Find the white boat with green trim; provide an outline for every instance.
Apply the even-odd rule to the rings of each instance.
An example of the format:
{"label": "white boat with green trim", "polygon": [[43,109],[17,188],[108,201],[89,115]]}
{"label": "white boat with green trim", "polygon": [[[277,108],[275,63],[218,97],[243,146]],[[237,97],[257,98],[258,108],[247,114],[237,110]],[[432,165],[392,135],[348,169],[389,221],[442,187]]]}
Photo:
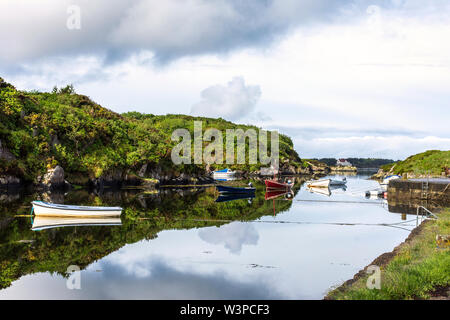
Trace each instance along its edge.
{"label": "white boat with green trim", "polygon": [[117,207],[103,207],[81,206],[54,204],[41,201],[32,201],[33,211],[36,216],[63,217],[107,217],[120,216],[123,208]]}

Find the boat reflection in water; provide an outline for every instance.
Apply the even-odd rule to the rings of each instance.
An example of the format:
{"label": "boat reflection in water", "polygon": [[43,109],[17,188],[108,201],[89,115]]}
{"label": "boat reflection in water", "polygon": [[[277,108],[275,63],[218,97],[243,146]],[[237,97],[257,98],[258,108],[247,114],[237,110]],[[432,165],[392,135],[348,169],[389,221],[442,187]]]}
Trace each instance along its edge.
{"label": "boat reflection in water", "polygon": [[294,198],[294,194],[292,190],[287,191],[283,190],[267,190],[265,194],[265,200],[272,200],[276,199],[281,200],[291,200]]}
{"label": "boat reflection in water", "polygon": [[225,202],[237,200],[246,199],[250,202],[251,202],[254,197],[255,199],[255,193],[238,193],[234,194],[230,193],[228,194],[220,194],[218,198],[214,201],[217,202]]}
{"label": "boat reflection in water", "polygon": [[31,231],[38,231],[55,228],[64,227],[87,226],[120,226],[122,223],[120,217],[113,217],[93,218],[95,217],[87,218],[65,217],[55,217],[39,216],[35,216],[33,222]]}

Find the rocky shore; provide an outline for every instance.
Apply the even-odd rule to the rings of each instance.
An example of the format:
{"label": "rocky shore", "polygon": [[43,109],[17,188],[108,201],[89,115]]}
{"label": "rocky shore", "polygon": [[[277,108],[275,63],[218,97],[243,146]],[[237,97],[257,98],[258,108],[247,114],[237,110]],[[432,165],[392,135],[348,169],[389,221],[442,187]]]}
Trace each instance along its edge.
{"label": "rocky shore", "polygon": [[[151,166],[145,163],[136,173],[129,169],[116,169],[106,173],[98,177],[88,177],[84,175],[65,172],[64,168],[58,165],[53,168],[48,169],[44,175],[36,177],[32,183],[24,181],[16,176],[0,174],[0,188],[22,187],[26,185],[38,190],[67,190],[74,187],[83,187],[96,189],[111,188],[118,188],[130,186],[139,186],[145,189],[153,189],[160,186],[173,185],[187,185],[198,186],[214,183],[212,176],[212,169],[207,165],[204,170],[197,173],[189,173],[178,172],[174,169],[168,170],[158,166]],[[289,161],[284,161],[280,166],[279,173],[283,175],[318,176],[325,175],[331,172],[330,167],[317,163],[307,162],[307,165],[301,167],[292,165]],[[236,176],[240,178],[264,178],[268,176],[262,175],[260,171],[244,171],[236,170]]]}

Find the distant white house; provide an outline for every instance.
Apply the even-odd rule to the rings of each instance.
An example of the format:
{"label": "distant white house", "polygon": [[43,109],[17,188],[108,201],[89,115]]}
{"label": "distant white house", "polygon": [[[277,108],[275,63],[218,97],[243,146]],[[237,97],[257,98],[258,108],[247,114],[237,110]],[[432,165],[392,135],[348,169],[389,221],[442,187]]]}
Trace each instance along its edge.
{"label": "distant white house", "polygon": [[353,165],[348,161],[349,160],[344,159],[338,159],[336,165],[336,166],[340,166],[349,167]]}

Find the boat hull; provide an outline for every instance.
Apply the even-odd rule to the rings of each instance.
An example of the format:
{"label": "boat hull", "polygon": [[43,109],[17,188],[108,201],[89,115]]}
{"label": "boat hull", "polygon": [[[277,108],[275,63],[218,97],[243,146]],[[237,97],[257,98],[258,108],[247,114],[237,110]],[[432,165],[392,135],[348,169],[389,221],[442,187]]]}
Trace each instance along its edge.
{"label": "boat hull", "polygon": [[115,207],[91,207],[75,206],[71,206],[52,204],[47,203],[43,202],[33,201],[32,203],[33,207],[33,211],[36,216],[57,217],[113,217],[120,216],[123,208]]}

